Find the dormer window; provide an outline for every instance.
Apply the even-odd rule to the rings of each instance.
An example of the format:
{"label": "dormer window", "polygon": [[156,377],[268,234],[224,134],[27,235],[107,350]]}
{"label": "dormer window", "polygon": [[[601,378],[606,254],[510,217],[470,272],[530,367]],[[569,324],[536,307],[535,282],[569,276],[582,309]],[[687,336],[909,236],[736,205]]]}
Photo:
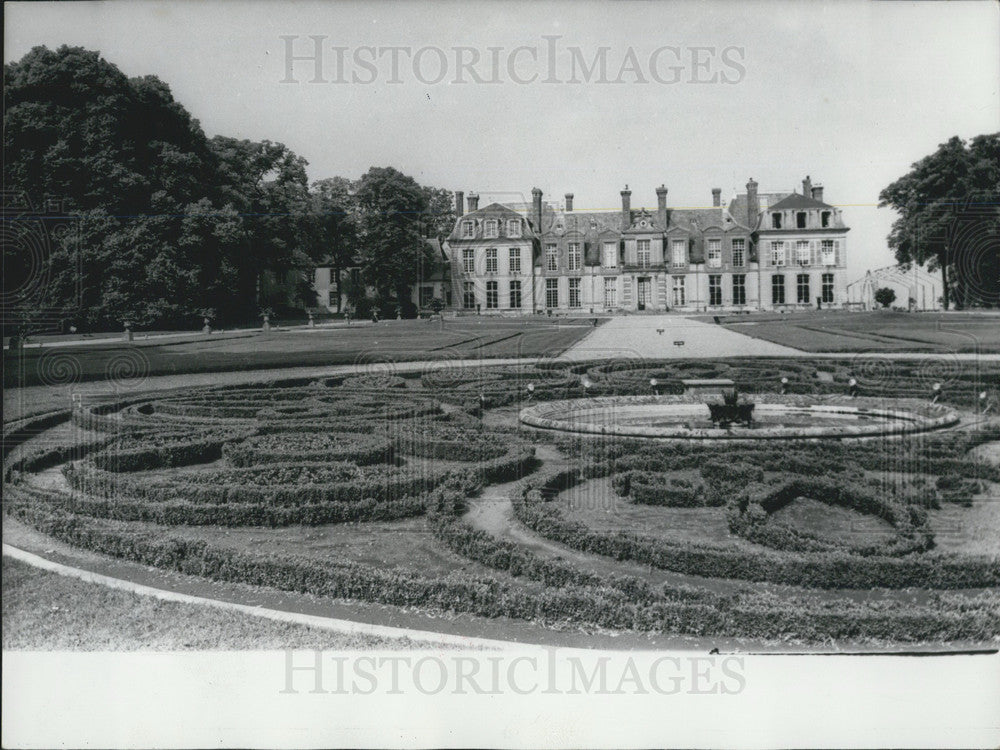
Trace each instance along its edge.
{"label": "dormer window", "polygon": [[806,228],[807,220],[807,216],[806,212],[798,212],[796,215],[796,227],[800,229]]}
{"label": "dormer window", "polygon": [[507,235],[512,238],[521,236],[521,222],[517,219],[510,219],[507,223]]}
{"label": "dormer window", "polygon": [[499,235],[498,221],[495,219],[489,219],[485,221],[484,228],[484,237],[489,238],[497,238]]}
{"label": "dormer window", "polygon": [[466,239],[473,238],[475,234],[473,221],[463,221],[461,227],[461,237]]}
{"label": "dormer window", "polygon": [[831,222],[831,211],[823,211],[821,214],[821,227],[825,228],[829,227]]}
{"label": "dormer window", "polygon": [[781,214],[776,212],[772,214],[772,229],[781,229],[782,225],[782,218]]}

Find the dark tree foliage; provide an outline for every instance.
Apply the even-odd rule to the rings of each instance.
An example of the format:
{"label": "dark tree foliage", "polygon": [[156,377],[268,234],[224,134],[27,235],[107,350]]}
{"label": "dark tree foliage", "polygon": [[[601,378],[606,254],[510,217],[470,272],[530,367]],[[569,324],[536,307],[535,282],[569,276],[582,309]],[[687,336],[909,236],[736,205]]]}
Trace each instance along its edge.
{"label": "dark tree foliage", "polygon": [[413,305],[410,299],[409,287],[418,280],[422,265],[428,261],[429,245],[425,242],[424,224],[428,207],[426,192],[414,179],[390,167],[372,167],[361,179],[357,193],[357,199],[362,218],[361,265],[366,281],[375,288],[377,297],[387,312],[393,306],[399,307],[404,315],[411,315]]}
{"label": "dark tree foliage", "polygon": [[[5,65],[4,188],[36,205],[55,197],[72,220],[68,232],[47,245],[41,258],[48,281],[35,305],[45,308],[78,308],[78,321],[86,327],[162,324],[186,323],[195,309],[231,285],[232,225],[238,219],[222,205],[217,177],[217,161],[200,126],[172,96],[168,87],[155,77],[129,78],[95,52],[63,46],[54,51],[38,46],[19,61]],[[18,263],[16,258],[4,257],[5,265]],[[79,305],[71,296],[80,288]]]}
{"label": "dark tree foliage", "polygon": [[[8,204],[46,206],[55,198],[66,229],[37,246],[18,241],[4,242],[5,300],[33,277],[45,281],[18,314],[29,320],[41,310],[70,310],[71,321],[83,330],[103,328],[200,325],[205,315],[219,321],[255,319],[260,309],[273,303],[264,290],[264,278],[280,279],[300,308],[314,305],[313,274],[317,264],[332,265],[341,279],[341,270],[361,265],[365,278],[386,307],[409,306],[408,286],[419,277],[428,246],[424,239],[450,233],[454,220],[451,192],[422,186],[392,168],[373,169],[358,182],[336,177],[308,184],[306,161],[279,142],[208,137],[162,81],[152,76],[130,78],[93,50],[63,46],[55,50],[39,47],[4,67],[4,144],[5,230],[17,227],[8,218]],[[364,285],[357,285],[356,296],[365,297]]]}
{"label": "dark tree foliage", "polygon": [[874,296],[876,302],[884,308],[888,308],[896,299],[896,293],[892,288],[886,287],[881,287],[875,291]]}
{"label": "dark tree foliage", "polygon": [[880,206],[894,208],[899,214],[887,239],[901,265],[928,262],[930,269],[940,269],[943,281],[943,300],[946,310],[953,296],[958,307],[978,305],[994,306],[1000,304],[1000,133],[977,136],[967,143],[956,136],[938,147],[937,151],[912,165],[911,171],[888,186],[880,194]]}

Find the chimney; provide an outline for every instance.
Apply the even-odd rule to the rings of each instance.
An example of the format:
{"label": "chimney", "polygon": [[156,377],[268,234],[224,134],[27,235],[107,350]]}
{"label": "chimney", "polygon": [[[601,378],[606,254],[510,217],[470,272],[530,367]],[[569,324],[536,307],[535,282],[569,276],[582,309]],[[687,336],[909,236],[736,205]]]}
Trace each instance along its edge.
{"label": "chimney", "polygon": [[758,183],[751,177],[746,186],[747,194],[747,205],[748,223],[751,229],[756,229],[758,219],[760,212],[760,208],[757,191]]}
{"label": "chimney", "polygon": [[809,197],[812,192],[812,185],[811,180],[809,174],[802,182],[803,191],[802,194],[805,197]]}
{"label": "chimney", "polygon": [[811,187],[811,194],[813,199],[822,202],[823,200],[823,186],[820,184]]}
{"label": "chimney", "polygon": [[622,207],[622,217],[623,229],[627,229],[631,224],[631,211],[630,200],[631,192],[626,185],[624,190],[621,191]]}
{"label": "chimney", "polygon": [[532,189],[532,212],[531,219],[535,226],[535,231],[540,234],[542,230],[542,199],[543,193],[541,189],[536,187]]}
{"label": "chimney", "polygon": [[464,191],[456,191],[454,195],[455,195],[455,212],[457,217],[460,218],[464,215]]}
{"label": "chimney", "polygon": [[567,213],[573,211],[573,205],[574,193],[565,193],[565,210]]}
{"label": "chimney", "polygon": [[663,229],[667,229],[667,196],[668,190],[662,183],[661,186],[656,189],[658,203],[657,218],[658,222]]}
{"label": "chimney", "polygon": [[721,207],[721,188],[712,188],[713,204],[714,207]]}
{"label": "chimney", "polygon": [[467,207],[468,214],[478,210],[478,203],[479,197],[477,193],[472,192],[468,195],[467,202]]}

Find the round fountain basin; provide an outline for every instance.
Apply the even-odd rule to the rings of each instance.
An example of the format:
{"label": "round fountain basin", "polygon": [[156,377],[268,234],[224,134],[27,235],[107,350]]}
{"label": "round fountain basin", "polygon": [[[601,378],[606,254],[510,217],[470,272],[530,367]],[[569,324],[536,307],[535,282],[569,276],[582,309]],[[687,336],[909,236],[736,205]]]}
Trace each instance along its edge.
{"label": "round fountain basin", "polygon": [[749,399],[756,404],[751,425],[733,424],[724,428],[712,424],[704,398],[688,396],[636,396],[562,400],[538,404],[521,410],[520,421],[530,427],[576,433],[644,438],[710,440],[825,439],[854,439],[902,435],[945,428],[958,423],[960,417],[949,408],[912,399],[852,399],[842,396],[789,396],[778,394],[755,394]]}

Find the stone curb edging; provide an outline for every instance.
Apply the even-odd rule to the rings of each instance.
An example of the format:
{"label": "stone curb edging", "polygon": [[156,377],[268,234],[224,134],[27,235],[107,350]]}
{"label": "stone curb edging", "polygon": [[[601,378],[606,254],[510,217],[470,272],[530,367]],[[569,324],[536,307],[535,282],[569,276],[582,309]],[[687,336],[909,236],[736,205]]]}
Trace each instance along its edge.
{"label": "stone curb edging", "polygon": [[422,644],[486,650],[499,650],[544,648],[538,645],[379,625],[247,605],[192,595],[144,585],[55,562],[3,542],[2,555],[49,572],[118,590],[168,601],[211,607],[275,621],[306,626],[348,635],[363,635],[393,639],[405,638]]}
{"label": "stone curb edging", "polygon": [[936,416],[893,409],[824,404],[830,398],[789,396],[781,397],[772,394],[755,394],[764,409],[787,406],[792,408],[807,409],[821,413],[866,413],[891,420],[888,424],[858,426],[775,428],[765,428],[749,434],[735,434],[719,428],[696,429],[607,424],[574,421],[572,414],[607,408],[653,405],[675,405],[683,407],[701,401],[700,397],[667,395],[659,396],[611,396],[551,401],[524,408],[519,414],[519,422],[534,428],[570,433],[631,438],[651,438],[686,441],[746,442],[768,440],[863,439],[875,437],[897,437],[949,427],[959,422],[958,414],[945,407],[936,404],[932,410]]}

